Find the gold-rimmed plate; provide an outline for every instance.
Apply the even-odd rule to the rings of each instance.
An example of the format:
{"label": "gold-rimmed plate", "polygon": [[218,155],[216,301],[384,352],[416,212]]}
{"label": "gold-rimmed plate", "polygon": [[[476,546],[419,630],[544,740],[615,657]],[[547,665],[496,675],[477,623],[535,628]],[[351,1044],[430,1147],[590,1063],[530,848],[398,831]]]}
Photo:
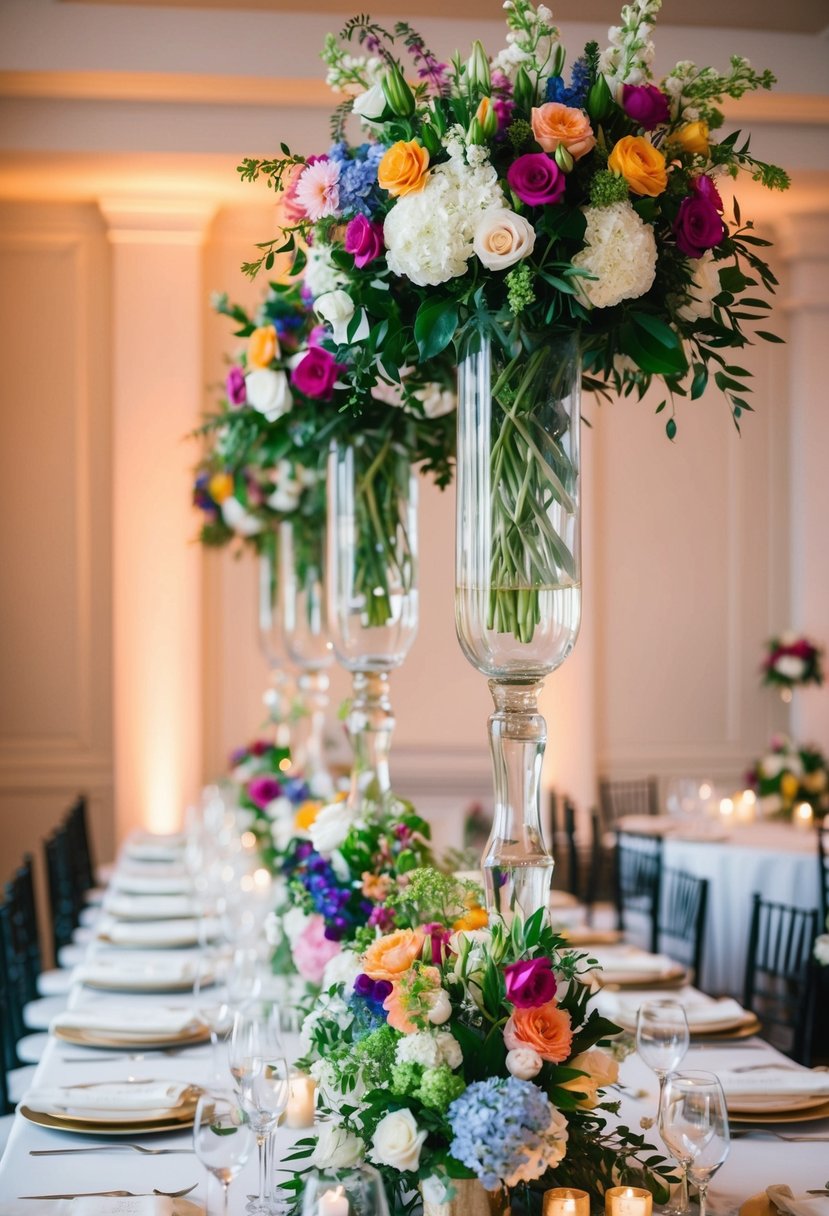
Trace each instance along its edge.
{"label": "gold-rimmed plate", "polygon": [[682,986],[689,982],[689,971],[680,964],[660,972],[647,970],[640,972],[632,971],[615,972],[610,968],[603,970],[598,969],[591,973],[601,987],[626,988],[673,988]]}
{"label": "gold-rimmed plate", "polygon": [[569,927],[565,926],[557,929],[561,936],[565,939],[568,946],[576,948],[584,946],[605,946],[619,944],[622,940],[622,931],[613,929],[603,930],[589,928]]}
{"label": "gold-rimmed plate", "polygon": [[745,1017],[738,1022],[731,1021],[709,1025],[698,1029],[691,1028],[691,1038],[704,1040],[709,1037],[727,1040],[735,1040],[754,1036],[763,1028],[760,1021],[755,1015],[747,1013]]}
{"label": "gold-rimmed plate", "polygon": [[[99,991],[118,993],[136,993],[152,995],[174,994],[193,991],[194,976],[166,979],[162,976],[150,979],[136,977],[133,981],[127,975],[118,975],[109,980],[98,980],[82,979],[83,986]],[[201,986],[206,987],[216,981],[212,977],[201,982]]]}
{"label": "gold-rimmed plate", "polygon": [[161,1119],[129,1122],[111,1121],[87,1122],[80,1119],[32,1110],[24,1103],[17,1108],[19,1114],[28,1121],[42,1127],[81,1134],[100,1136],[104,1135],[123,1136],[145,1135],[182,1130],[192,1127],[195,1119],[195,1104],[189,1105],[186,1110],[173,1112]]}
{"label": "gold-rimmed plate", "polygon": [[806,1110],[790,1110],[786,1111],[768,1110],[763,1112],[745,1113],[735,1111],[729,1106],[728,1110],[730,1122],[734,1124],[761,1124],[798,1123],[825,1119],[829,1117],[829,1100],[821,1097],[820,1104]]}
{"label": "gold-rimmed plate", "polygon": [[57,1038],[77,1046],[110,1049],[148,1050],[199,1045],[209,1040],[209,1029],[201,1024],[177,1036],[161,1036],[131,1035],[127,1033],[120,1035],[108,1035],[104,1032],[98,1031],[56,1027],[53,1032]]}

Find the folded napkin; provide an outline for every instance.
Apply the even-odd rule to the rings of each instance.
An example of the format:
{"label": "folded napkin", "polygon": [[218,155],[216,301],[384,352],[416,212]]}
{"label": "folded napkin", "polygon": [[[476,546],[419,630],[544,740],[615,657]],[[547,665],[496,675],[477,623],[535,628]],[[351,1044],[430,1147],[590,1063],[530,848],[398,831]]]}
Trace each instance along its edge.
{"label": "folded napkin", "polygon": [[163,958],[142,962],[134,958],[101,958],[92,959],[76,968],[73,977],[75,982],[104,986],[121,985],[129,986],[175,984],[190,982],[195,978],[197,966],[193,959]]}
{"label": "folded napkin", "polygon": [[779,1184],[767,1187],[766,1194],[771,1203],[779,1212],[786,1213],[790,1216],[829,1216],[829,1195],[815,1196],[806,1195],[802,1197],[794,1196],[789,1186]]}
{"label": "folded napkin", "polygon": [[[737,1021],[745,1018],[746,1012],[738,1002],[730,998],[718,1001],[701,999],[699,994],[685,998],[681,991],[670,998],[684,1006],[690,1031],[703,1030],[707,1027],[730,1021]],[[619,1018],[628,1026],[636,1023],[639,1008],[646,1001],[665,999],[664,991],[639,992],[629,994],[604,992],[595,999],[605,1016]]]}
{"label": "folded napkin", "polygon": [[110,916],[119,919],[141,921],[191,917],[198,914],[198,909],[194,901],[190,896],[173,894],[139,895],[114,893],[106,901],[105,910]]}
{"label": "folded napkin", "polygon": [[176,1036],[182,1034],[197,1022],[194,1012],[189,1009],[135,1007],[126,1005],[108,1004],[103,1010],[96,1007],[66,1010],[57,1015],[50,1024],[50,1032],[65,1030],[97,1031],[118,1035],[139,1033],[148,1037],[167,1035]]}
{"label": "folded napkin", "polygon": [[132,841],[126,843],[124,851],[125,856],[135,860],[144,861],[172,863],[181,860],[184,845],[149,841]]}
{"label": "folded napkin", "polygon": [[779,1067],[760,1067],[744,1072],[719,1072],[719,1078],[726,1096],[731,1098],[761,1095],[802,1095],[829,1096],[829,1072],[812,1071],[793,1064]]}
{"label": "folded napkin", "polygon": [[192,884],[187,874],[167,873],[157,874],[135,873],[125,870],[118,870],[112,878],[112,890],[133,894],[152,895],[175,894],[189,894],[192,890]]}
{"label": "folded napkin", "polygon": [[94,1084],[89,1086],[45,1087],[31,1090],[24,1098],[24,1102],[34,1110],[60,1109],[79,1113],[93,1111],[97,1112],[166,1111],[180,1105],[185,1095],[191,1088],[190,1084],[164,1081],[138,1081]]}
{"label": "folded napkin", "polygon": [[218,932],[218,925],[215,919],[198,920],[194,918],[172,920],[140,922],[136,923],[112,920],[100,922],[99,937],[119,945],[163,946],[173,944],[196,944],[200,939],[207,940],[215,938]]}
{"label": "folded napkin", "polygon": [[617,951],[610,949],[589,950],[590,955],[598,960],[598,964],[606,973],[632,974],[647,973],[659,974],[673,969],[676,965],[666,956],[628,950]]}

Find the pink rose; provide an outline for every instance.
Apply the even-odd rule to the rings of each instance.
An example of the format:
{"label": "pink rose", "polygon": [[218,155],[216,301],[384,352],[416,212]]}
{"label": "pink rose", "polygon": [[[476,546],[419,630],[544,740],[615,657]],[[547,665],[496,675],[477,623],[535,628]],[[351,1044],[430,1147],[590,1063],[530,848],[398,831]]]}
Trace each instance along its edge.
{"label": "pink rose", "polygon": [[293,960],[299,974],[310,983],[321,984],[327,963],[341,951],[340,944],[325,938],[325,924],[323,916],[313,914],[297,939],[292,949]]}
{"label": "pink rose", "polygon": [[253,778],[248,785],[247,790],[248,797],[258,808],[263,810],[281,794],[281,786],[278,780],[271,776],[265,775]]}
{"label": "pink rose", "polygon": [[712,179],[706,175],[702,174],[691,179],[691,187],[695,194],[709,202],[721,213],[724,209],[722,199]]}
{"label": "pink rose", "polygon": [[530,1008],[544,1005],[551,1001],[556,993],[557,983],[552,971],[552,962],[550,958],[543,957],[529,960],[524,960],[505,966],[504,971],[507,1000],[518,1008]]}
{"label": "pink rose", "polygon": [[354,256],[355,267],[362,268],[381,255],[384,249],[383,230],[383,224],[370,222],[364,214],[358,214],[349,223],[346,229],[344,245],[346,251]]}
{"label": "pink rose", "polygon": [[335,383],[340,372],[346,369],[344,365],[338,364],[332,354],[320,346],[312,346],[291,371],[291,380],[297,390],[308,397],[327,401],[331,399]]}
{"label": "pink rose", "polygon": [[700,193],[695,193],[685,197],[681,202],[678,213],[673,225],[673,229],[678,249],[689,258],[698,259],[708,250],[719,244],[726,234],[726,229],[715,205]]}
{"label": "pink rose", "polygon": [[624,84],[622,91],[622,107],[627,115],[643,129],[649,131],[669,121],[670,115],[668,99],[656,86],[650,84],[642,85],[632,85]]}
{"label": "pink rose", "polygon": [[517,158],[510,166],[507,173],[507,178],[510,188],[521,201],[531,206],[559,203],[565,191],[566,177],[554,160],[545,153],[528,153]]}

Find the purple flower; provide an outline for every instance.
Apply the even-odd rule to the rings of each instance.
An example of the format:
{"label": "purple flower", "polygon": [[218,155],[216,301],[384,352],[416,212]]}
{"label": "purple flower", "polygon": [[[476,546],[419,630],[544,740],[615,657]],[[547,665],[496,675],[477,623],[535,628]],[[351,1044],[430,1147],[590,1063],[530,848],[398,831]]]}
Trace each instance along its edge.
{"label": "purple flower", "polygon": [[340,372],[345,370],[344,365],[338,364],[332,354],[320,346],[310,347],[301,360],[292,370],[291,379],[296,389],[307,397],[327,401],[331,399],[335,383]]}
{"label": "purple flower", "polygon": [[669,103],[667,97],[653,84],[639,85],[625,85],[622,90],[622,106],[626,114],[644,130],[651,131],[657,126],[668,122],[670,117]]}
{"label": "purple flower", "polygon": [[259,809],[264,810],[268,804],[278,797],[281,792],[281,785],[273,776],[263,775],[251,780],[247,787],[247,793],[249,798]]}
{"label": "purple flower", "polygon": [[229,400],[233,406],[238,407],[246,403],[246,387],[244,374],[240,366],[234,365],[229,370],[226,379],[226,389]]}
{"label": "purple flower", "polygon": [[349,223],[346,229],[344,245],[346,252],[353,254],[355,267],[362,268],[382,254],[384,247],[382,224],[370,221],[364,214],[358,214]]}
{"label": "purple flower", "polygon": [[698,259],[709,249],[717,245],[726,234],[725,225],[714,204],[697,192],[685,197],[681,202],[677,216],[673,224],[673,230],[679,250],[689,258]]}
{"label": "purple flower", "polygon": [[248,756],[248,749],[245,747],[237,747],[231,751],[229,758],[229,763],[231,767],[235,767],[243,762]]}
{"label": "purple flower", "polygon": [[703,198],[714,206],[718,212],[722,212],[724,208],[721,197],[712,179],[703,174],[691,179],[691,185],[692,189],[697,196]]}
{"label": "purple flower", "polygon": [[353,985],[353,990],[357,995],[367,998],[371,998],[374,992],[375,981],[365,973],[361,973],[356,978]]}
{"label": "purple flower", "polygon": [[376,905],[369,918],[367,923],[370,928],[377,927],[384,931],[392,927],[394,918],[391,909],[386,908],[381,905]]}
{"label": "purple flower", "polygon": [[544,152],[526,154],[517,158],[508,169],[507,176],[509,186],[521,201],[531,206],[538,206],[557,203],[563,196],[566,184],[566,177],[553,159]]}
{"label": "purple flower", "polygon": [[519,1008],[538,1007],[552,1000],[556,993],[557,983],[552,971],[552,959],[545,957],[528,960],[524,960],[505,966],[504,970],[507,1000]]}

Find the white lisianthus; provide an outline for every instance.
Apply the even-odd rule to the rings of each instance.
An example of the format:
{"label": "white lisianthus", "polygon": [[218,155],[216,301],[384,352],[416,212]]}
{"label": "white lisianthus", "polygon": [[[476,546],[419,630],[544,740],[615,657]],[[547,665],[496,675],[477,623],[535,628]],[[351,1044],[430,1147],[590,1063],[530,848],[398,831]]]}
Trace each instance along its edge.
{"label": "white lisianthus", "polygon": [[436,383],[428,386],[414,391],[413,396],[421,403],[425,417],[432,419],[436,419],[454,411],[458,402],[454,391],[440,388]]}
{"label": "white lisianthus", "polygon": [[322,984],[323,991],[338,983],[342,983],[347,994],[351,993],[355,980],[362,970],[359,955],[351,950],[344,949],[328,962],[323,975]]}
{"label": "white lisianthus", "polygon": [[796,680],[801,679],[806,669],[806,665],[804,660],[794,655],[781,655],[774,664],[774,670],[780,675],[787,679]]}
{"label": "white lisianthus", "polygon": [[353,824],[353,816],[345,802],[331,803],[321,810],[309,830],[311,841],[315,850],[324,855],[330,855],[343,844]]}
{"label": "white lisianthus", "polygon": [[341,287],[347,280],[345,273],[337,268],[333,260],[331,246],[320,242],[316,242],[307,249],[307,262],[303,278],[305,286],[314,298],[335,290]]}
{"label": "white lisianthus", "polygon": [[549,1169],[554,1169],[567,1153],[568,1127],[566,1117],[550,1104],[550,1122],[546,1130],[541,1135],[542,1143],[539,1148],[527,1151],[527,1159],[504,1182],[509,1188],[521,1182],[529,1182],[541,1176]]}
{"label": "white lisianthus", "polygon": [[[340,288],[317,297],[314,303],[314,310],[319,319],[331,327],[334,341],[339,344],[349,343],[348,328],[355,311],[354,302],[347,292]],[[361,319],[355,335],[350,341],[354,343],[362,341],[368,336],[370,329],[365,310],[361,310]]]}
{"label": "white lisianthus", "polygon": [[427,1136],[426,1130],[419,1129],[411,1110],[406,1108],[389,1112],[376,1126],[369,1156],[375,1163],[403,1171],[416,1171],[419,1166],[421,1150]]}
{"label": "white lisianthus", "polygon": [[529,1080],[536,1076],[542,1067],[543,1061],[536,1051],[530,1048],[515,1048],[507,1052],[506,1059],[506,1066],[511,1075],[523,1080]]}
{"label": "white lisianthus", "polygon": [[451,1017],[452,1011],[451,1001],[448,994],[445,989],[441,988],[435,995],[427,1015],[427,1020],[434,1025],[442,1025]]}
{"label": "white lisianthus", "polygon": [[265,501],[272,510],[285,513],[294,511],[298,505],[302,487],[295,476],[294,467],[291,462],[283,459],[278,461],[271,474],[275,488],[267,497]]}
{"label": "white lisianthus", "polygon": [[317,1142],[310,1159],[313,1166],[320,1169],[341,1168],[349,1168],[361,1162],[365,1154],[365,1146],[360,1138],[337,1123],[321,1123],[319,1127]]}
{"label": "white lisianthus", "polygon": [[368,89],[354,98],[352,105],[352,111],[365,121],[369,123],[375,122],[381,119],[387,105],[385,94],[381,83],[376,83]]}
{"label": "white lisianthus", "polygon": [[433,168],[422,190],[400,197],[385,218],[384,235],[389,269],[421,286],[437,285],[465,273],[468,260],[474,251],[473,244],[477,224],[483,212],[504,207],[505,202],[496,171],[488,161],[472,166],[457,155]]}
{"label": "white lisianthus", "polygon": [[760,797],[758,801],[758,806],[762,816],[767,816],[772,815],[779,811],[783,808],[783,801],[779,794],[771,794]]}
{"label": "white lisianthus", "polygon": [[620,201],[604,207],[586,206],[584,212],[587,222],[584,249],[573,257],[572,266],[588,271],[594,279],[578,278],[578,290],[590,305],[600,308],[613,306],[625,299],[638,298],[650,289],[655,277],[657,251],[653,228],[641,219],[628,201]]}
{"label": "white lisianthus", "polygon": [[248,537],[258,534],[262,529],[262,522],[247,511],[239,500],[231,495],[223,500],[221,507],[222,516],[226,524],[239,536]]}
{"label": "white lisianthus", "polygon": [[526,218],[507,208],[498,208],[485,213],[478,222],[473,241],[474,251],[484,266],[491,270],[503,270],[526,258],[533,250],[535,242],[535,230]]}
{"label": "white lisianthus", "polygon": [[272,422],[290,411],[292,405],[292,399],[287,376],[283,370],[257,369],[245,375],[246,399],[248,404]]}
{"label": "white lisianthus", "polygon": [[691,322],[701,319],[706,319],[711,316],[713,298],[721,292],[719,273],[716,263],[710,251],[706,251],[699,259],[691,260],[689,264],[692,270],[692,276],[687,301],[677,309],[677,315],[684,320]]}

